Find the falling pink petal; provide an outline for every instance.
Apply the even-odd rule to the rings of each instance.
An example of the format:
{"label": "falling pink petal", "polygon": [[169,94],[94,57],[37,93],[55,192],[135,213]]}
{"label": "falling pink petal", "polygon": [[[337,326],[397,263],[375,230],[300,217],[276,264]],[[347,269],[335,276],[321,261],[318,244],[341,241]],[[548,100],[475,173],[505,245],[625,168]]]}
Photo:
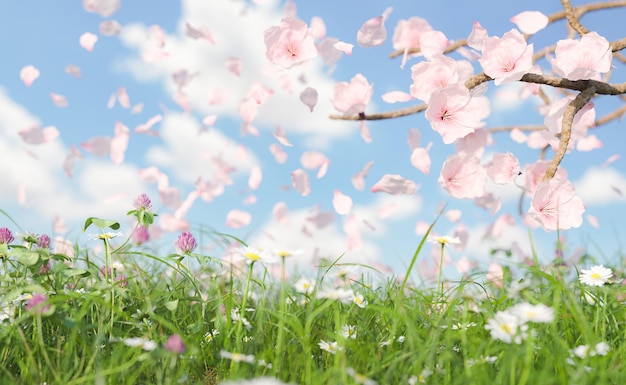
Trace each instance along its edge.
{"label": "falling pink petal", "polygon": [[165,44],[165,34],[161,27],[158,25],[152,25],[149,29],[152,38],[156,40],[158,48],[159,47],[163,47]]}
{"label": "falling pink petal", "polygon": [[87,33],[82,34],[79,39],[80,46],[82,47],[89,52],[92,52],[96,43],[98,39],[97,35],[94,34],[89,32],[85,32]]}
{"label": "falling pink petal", "polygon": [[266,87],[258,82],[253,83],[248,92],[248,97],[253,100],[259,105],[263,104],[273,95],[274,91],[271,89]]}
{"label": "falling pink petal", "polygon": [[595,228],[599,228],[600,226],[598,218],[590,214],[587,215],[587,220],[590,225]]}
{"label": "falling pink petal", "polygon": [[114,136],[110,142],[110,157],[114,164],[119,164],[123,162],[128,143],[130,136],[130,130],[123,124],[119,122],[115,122]]}
{"label": "falling pink petal", "polygon": [[323,39],[326,35],[326,27],[325,23],[323,19],[317,16],[313,16],[311,20],[310,25],[310,29],[312,36],[316,39]]}
{"label": "falling pink petal", "polygon": [[300,99],[302,103],[309,107],[311,113],[313,110],[318,100],[318,94],[317,90],[311,87],[306,87],[300,94]]}
{"label": "falling pink petal", "polygon": [[487,281],[493,284],[499,288],[502,288],[503,280],[503,274],[504,274],[502,266],[496,262],[490,262],[488,268],[486,277],[485,277]]}
{"label": "falling pink petal", "polygon": [[81,142],[81,147],[86,151],[96,156],[102,157],[106,156],[110,154],[111,142],[111,137],[94,137],[85,142]]}
{"label": "falling pink petal", "polygon": [[203,39],[207,41],[212,44],[216,44],[215,38],[211,31],[207,28],[203,26],[199,28],[194,28],[188,23],[186,23],[186,36],[187,36],[193,39]]}
{"label": "falling pink petal", "polygon": [[361,120],[360,125],[359,132],[361,137],[365,143],[371,143],[372,141],[371,134],[365,122],[365,120]]}
{"label": "falling pink petal", "polygon": [[349,213],[352,207],[353,202],[352,199],[348,196],[335,189],[333,195],[333,199],[332,203],[336,213],[340,215],[345,215]]}
{"label": "falling pink petal", "polygon": [[385,18],[385,14],[377,17],[367,20],[361,27],[357,33],[357,44],[363,47],[367,48],[377,46],[383,44],[387,36],[387,33],[384,24]]}
{"label": "falling pink petal", "polygon": [[496,239],[502,236],[507,227],[515,225],[515,219],[510,213],[506,213],[499,216],[496,220],[491,227],[488,235]]}
{"label": "falling pink petal", "polygon": [[142,111],[143,113],[144,104],[142,103],[136,103],[131,109],[131,114],[140,114]]}
{"label": "falling pink petal", "polygon": [[359,222],[356,216],[352,215],[343,223],[343,229],[347,236],[347,247],[348,251],[357,251],[362,249],[363,245],[360,229]]}
{"label": "falling pink petal", "polygon": [[288,155],[287,154],[283,149],[282,147],[277,144],[273,143],[269,146],[270,151],[277,163],[282,164],[284,164],[287,160]]}
{"label": "falling pink petal", "polygon": [[418,221],[416,224],[415,230],[415,234],[419,236],[424,235],[425,235],[428,230],[430,226],[430,224],[426,222],[422,221]]}
{"label": "falling pink petal", "polygon": [[511,130],[510,135],[511,139],[516,142],[521,144],[526,142],[528,138],[527,137],[518,127],[516,127]]}
{"label": "falling pink petal", "polygon": [[621,155],[619,154],[615,154],[611,156],[601,164],[602,167],[606,167],[621,158]]}
{"label": "falling pink petal", "polygon": [[484,44],[485,40],[488,38],[488,34],[485,28],[482,27],[478,21],[474,22],[472,31],[467,40],[468,42],[468,46],[478,51],[482,51]]}
{"label": "falling pink petal", "polygon": [[73,76],[78,79],[81,78],[81,68],[75,65],[71,64],[65,67],[65,72],[68,74]]}
{"label": "falling pink petal", "polygon": [[82,155],[77,148],[73,145],[70,146],[70,151],[66,156],[63,163],[63,168],[69,178],[71,178],[73,172],[75,159],[83,159]]}
{"label": "falling pink petal", "polygon": [[388,203],[377,209],[376,213],[379,218],[384,219],[392,217],[394,214],[398,213],[400,208],[398,204],[391,202],[393,203]]}
{"label": "falling pink petal", "polygon": [[421,135],[420,131],[416,128],[410,128],[408,132],[407,143],[410,149],[414,150],[420,147],[420,143]]}
{"label": "falling pink petal", "polygon": [[153,63],[170,56],[169,52],[163,49],[151,49],[144,51],[142,54],[142,60],[147,63]]}
{"label": "falling pink petal", "polygon": [[383,101],[390,103],[405,102],[410,101],[415,99],[411,94],[400,91],[392,91],[384,94],[382,96]]}
{"label": "falling pink petal", "polygon": [[40,76],[40,72],[37,68],[32,65],[28,65],[24,67],[23,67],[20,72],[20,78],[24,83],[27,87],[30,87],[35,80]]}
{"label": "falling pink petal", "polygon": [[354,45],[352,44],[341,41],[338,41],[333,44],[333,46],[335,49],[344,53],[347,55],[351,55]]}
{"label": "falling pink petal", "polygon": [[595,135],[588,135],[588,136],[581,138],[576,141],[576,149],[579,151],[591,151],[597,149],[602,148],[603,144]]}
{"label": "falling pink petal", "polygon": [[247,212],[239,210],[232,210],[227,213],[226,222],[226,227],[237,228],[241,228],[247,226],[251,221],[251,214]]}
{"label": "falling pink petal", "polygon": [[417,186],[413,181],[406,179],[399,175],[395,174],[385,174],[370,190],[375,193],[384,192],[393,195],[398,195],[403,194],[410,195],[414,194],[417,190]]}
{"label": "falling pink petal", "polygon": [[321,211],[313,216],[306,218],[307,222],[312,223],[316,228],[321,229],[326,227],[335,221],[335,216],[333,212],[327,211]]}
{"label": "falling pink petal", "polygon": [[118,89],[117,94],[117,99],[121,106],[126,109],[130,108],[131,105],[130,100],[125,87],[124,88],[123,86]]}
{"label": "falling pink petal", "polygon": [[112,93],[109,98],[107,103],[107,107],[108,109],[112,109],[115,105],[117,98],[115,93]]}
{"label": "falling pink petal", "polygon": [[446,218],[447,219],[451,222],[458,222],[461,217],[462,213],[461,210],[455,209],[451,209],[453,210],[447,210],[445,214],[444,214]]}
{"label": "falling pink petal", "polygon": [[250,189],[255,190],[259,187],[262,180],[262,170],[260,166],[258,165],[253,165],[251,169],[248,181],[248,185]]}
{"label": "falling pink petal", "polygon": [[115,20],[105,20],[100,23],[99,27],[99,31],[102,35],[107,36],[115,36],[119,35],[122,31],[122,27],[120,23]]}
{"label": "falling pink petal", "polygon": [[121,6],[121,0],[83,0],[83,7],[85,11],[98,14],[104,18],[112,16]]}
{"label": "falling pink petal", "polygon": [[60,108],[62,108],[67,107],[69,103],[63,95],[58,94],[51,92],[50,97],[54,105]]}
{"label": "falling pink petal", "polygon": [[237,76],[240,76],[242,72],[243,64],[241,60],[242,59],[231,57],[230,57],[226,59],[225,65],[226,67],[229,71]]}
{"label": "falling pink petal", "polygon": [[548,25],[549,21],[548,17],[542,13],[538,11],[525,11],[514,16],[509,20],[512,22],[525,34],[534,34],[543,29]]}
{"label": "falling pink petal", "polygon": [[288,218],[288,208],[285,202],[279,202],[274,205],[272,212],[275,219],[275,220],[279,222],[283,222],[287,220]]}
{"label": "falling pink petal", "polygon": [[362,169],[353,176],[352,175],[351,181],[354,188],[360,191],[362,191],[365,187],[365,183],[364,179],[368,174],[370,169],[374,163],[373,161],[370,161],[366,163],[366,164]]}
{"label": "falling pink petal", "polygon": [[217,119],[217,115],[207,115],[203,118],[202,122],[204,126],[210,127],[214,126]]}
{"label": "falling pink petal", "polygon": [[326,155],[318,151],[307,151],[302,153],[300,160],[301,164],[305,169],[314,170],[319,168],[317,176],[318,179],[324,176],[327,168],[331,161],[326,157]]}
{"label": "falling pink petal", "polygon": [[54,215],[52,226],[54,233],[61,234],[66,232],[68,228],[65,222],[61,216],[57,215]]}
{"label": "falling pink petal", "polygon": [[297,169],[291,173],[292,184],[296,191],[303,196],[309,195],[311,191],[309,183],[308,175],[305,171],[301,169]]}
{"label": "falling pink petal", "polygon": [[449,41],[445,35],[440,31],[426,31],[421,35],[420,40],[420,44],[421,52],[427,60],[432,60],[439,55],[442,55],[449,44]]}
{"label": "falling pink petal", "polygon": [[432,146],[432,142],[430,142],[426,148],[417,148],[413,150],[411,156],[410,160],[412,165],[416,168],[421,171],[426,175],[428,175],[430,170],[431,163],[431,159],[429,155],[429,151]]}
{"label": "falling pink petal", "polygon": [[162,120],[162,115],[156,115],[152,117],[146,122],[135,127],[134,132],[137,133],[153,135],[158,136],[157,132],[150,129],[154,126],[154,125]]}
{"label": "falling pink petal", "polygon": [[167,213],[159,214],[158,220],[159,218],[159,225],[162,230],[168,232],[175,232],[188,231],[190,227],[188,221],[182,218],[178,218],[171,214]]}
{"label": "falling pink petal", "polygon": [[290,147],[294,146],[289,141],[286,136],[286,134],[284,130],[279,126],[276,126],[276,131],[272,132],[272,134],[276,140],[284,146]]}
{"label": "falling pink petal", "polygon": [[24,184],[19,184],[18,189],[17,202],[20,207],[25,208],[28,206],[27,203],[27,199],[26,188]]}
{"label": "falling pink petal", "polygon": [[258,199],[257,198],[255,195],[251,194],[250,194],[243,200],[243,204],[246,205],[250,205],[256,203]]}
{"label": "falling pink petal", "polygon": [[184,218],[189,210],[190,210],[193,204],[198,197],[199,197],[200,193],[196,190],[197,191],[192,191],[187,195],[186,199],[182,202],[180,204],[177,208],[174,213],[175,218]]}
{"label": "falling pink petal", "polygon": [[59,131],[54,126],[50,126],[43,128],[37,126],[33,126],[29,128],[18,132],[21,137],[25,143],[34,145],[38,145],[42,144],[47,143],[59,137],[60,135]]}

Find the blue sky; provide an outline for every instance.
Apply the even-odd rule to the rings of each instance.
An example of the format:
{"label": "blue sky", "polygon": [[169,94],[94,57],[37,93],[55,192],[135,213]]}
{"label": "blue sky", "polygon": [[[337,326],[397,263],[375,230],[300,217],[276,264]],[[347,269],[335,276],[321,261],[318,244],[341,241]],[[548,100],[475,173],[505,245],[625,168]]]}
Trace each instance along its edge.
{"label": "blue sky", "polygon": [[[213,172],[205,154],[220,157],[237,169],[222,195],[209,202],[197,199],[185,217],[197,233],[200,226],[229,233],[263,247],[301,249],[305,261],[315,254],[332,258],[345,253],[345,260],[384,263],[401,272],[406,266],[420,238],[414,233],[417,221],[431,222],[440,204],[464,212],[458,223],[442,218],[435,229],[438,234],[452,233],[462,222],[471,236],[466,250],[450,252],[454,261],[464,256],[487,263],[490,248],[506,246],[516,239],[525,251],[529,251],[528,233],[516,212],[518,189],[514,186],[497,190],[503,197],[503,208],[494,216],[468,202],[451,199],[436,183],[442,162],[456,150],[431,129],[422,114],[391,120],[367,122],[373,141],[367,144],[359,137],[359,123],[331,121],[326,116],[336,113],[330,101],[334,84],[362,73],[374,86],[374,97],[365,112],[385,111],[412,105],[408,103],[388,104],[381,100],[382,93],[397,90],[409,92],[411,67],[421,59],[412,57],[402,70],[399,59],[389,59],[393,32],[398,20],[420,15],[451,40],[466,38],[477,20],[493,35],[501,35],[515,26],[508,19],[523,10],[539,10],[547,14],[560,10],[556,2],[431,1],[365,2],[358,0],[335,2],[294,1],[300,18],[308,23],[314,15],[324,19],[328,35],[355,45],[352,56],[344,56],[330,69],[317,60],[287,72],[295,83],[292,96],[282,90],[276,76],[264,75],[265,63],[262,31],[280,22],[283,3],[274,0],[258,5],[235,0],[160,2],[158,8],[149,0],[122,1],[121,8],[108,18],[86,12],[80,2],[48,2],[25,0],[0,3],[0,41],[4,51],[0,74],[0,131],[4,162],[0,206],[26,230],[53,234],[52,221],[57,215],[67,223],[68,231],[57,235],[86,243],[79,225],[88,215],[119,219],[128,232],[132,225],[124,217],[137,193],[149,193],[159,214],[174,213],[159,200],[156,185],[140,179],[138,171],[154,165],[169,177],[170,186],[180,189],[181,200],[194,190],[194,181],[200,176],[209,181]],[[621,247],[625,209],[624,198],[616,190],[626,191],[624,158],[604,168],[599,167],[612,154],[622,154],[625,136],[618,121],[593,130],[605,146],[592,152],[568,154],[563,164],[587,205],[587,213],[599,218],[600,228],[591,227],[586,219],[581,228],[564,232],[573,251],[578,245],[590,245],[594,253],[601,249],[608,263]],[[317,230],[305,220],[319,211],[333,211],[332,199],[335,188],[352,197],[364,244],[360,250],[348,251],[342,226],[347,217],[336,215],[333,224]],[[536,100],[506,100],[491,83],[487,94],[493,100],[486,127],[542,123]],[[241,137],[237,105],[255,80],[276,91],[254,122],[261,135]],[[97,136],[112,136],[117,121],[132,130],[124,162],[115,166],[108,157],[97,157],[81,149],[81,143]],[[326,176],[316,180],[315,170],[308,170],[313,193],[304,198],[291,188],[290,172],[302,167],[299,160],[303,152],[312,150],[324,152],[331,162]],[[356,33],[365,20],[379,15],[390,5],[394,9],[386,22],[388,39],[381,47],[363,48],[356,45]],[[399,174],[421,185],[415,197],[373,194],[369,188],[385,174]],[[422,145],[433,141],[431,174],[425,175],[411,166],[407,135],[410,128],[420,129]],[[495,145],[488,149],[481,162],[486,163],[494,152],[512,151],[523,164],[535,161],[538,153],[510,140],[507,133],[494,134]],[[620,37],[616,28],[605,28],[612,21],[623,19],[624,10],[613,10],[585,16],[585,25],[612,40]],[[186,112],[173,101],[172,72],[183,69],[198,74],[185,88],[192,111]],[[35,125],[57,127],[61,136],[50,143],[32,146],[23,142],[17,132]],[[155,47],[148,28],[158,24],[167,36],[164,48],[170,56],[152,63],[143,62],[140,54]],[[516,222],[499,240],[482,239],[486,226],[506,211],[514,214]],[[267,148],[277,140],[270,134],[280,125],[294,146],[286,148],[288,162],[278,165]],[[565,25],[562,21],[532,37],[536,51],[565,37]],[[313,114],[297,99],[302,85],[295,80],[302,74],[321,95]],[[143,102],[143,110],[136,114],[118,104],[107,109],[107,100],[121,87],[125,87],[133,105]],[[550,260],[556,234],[537,229],[533,231],[543,260]],[[190,39],[184,35],[186,21],[195,27],[206,26],[215,34],[216,44]],[[252,223],[239,229],[225,227],[226,214],[233,208],[251,213]],[[80,150],[84,158],[76,161],[73,178],[67,178],[61,166],[72,144]],[[349,179],[369,161],[374,161],[363,191],[355,190]],[[164,119],[153,127],[161,137],[136,134],[133,129],[159,113]],[[104,36],[97,30],[101,21],[113,19],[122,24],[121,36]],[[34,65],[42,74],[29,88],[18,78],[22,66]],[[258,190],[250,191],[247,184],[250,168],[256,164],[263,169],[263,180]],[[602,116],[621,105],[615,98],[596,98],[597,116]],[[243,60],[243,73],[239,78],[225,70],[224,59],[235,56]],[[288,223],[276,223],[271,210],[278,201],[289,207]],[[79,46],[79,37],[87,31],[100,37],[92,53]],[[208,103],[210,91],[225,89],[230,97],[219,107]],[[70,105],[61,109],[50,102],[50,92],[64,95]],[[216,125],[199,134],[203,116],[217,115]],[[69,63],[82,68],[80,80],[64,72]],[[624,81],[623,66],[616,61],[612,82]],[[173,234],[167,234],[156,244],[169,253]],[[381,218],[379,210],[397,208],[389,217]],[[207,240],[204,244],[208,253],[220,253]],[[16,227],[6,218],[0,218],[0,226]],[[26,201],[18,204],[19,189],[26,193]],[[253,205],[243,201],[252,194],[258,199]],[[540,63],[546,72],[551,70],[545,61]],[[305,226],[314,236],[301,233]]]}

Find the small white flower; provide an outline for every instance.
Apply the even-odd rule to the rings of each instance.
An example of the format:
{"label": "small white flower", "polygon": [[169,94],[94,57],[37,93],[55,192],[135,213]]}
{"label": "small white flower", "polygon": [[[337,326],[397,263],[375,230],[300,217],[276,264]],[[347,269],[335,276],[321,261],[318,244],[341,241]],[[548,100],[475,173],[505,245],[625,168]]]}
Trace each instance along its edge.
{"label": "small white flower", "polygon": [[294,284],[294,288],[296,292],[309,295],[314,291],[315,287],[315,281],[311,279],[304,277],[300,277]]}
{"label": "small white flower", "polygon": [[521,303],[512,307],[510,310],[513,314],[520,318],[521,322],[549,323],[554,320],[554,309],[545,305],[541,304],[533,305],[529,303]]}
{"label": "small white flower", "polygon": [[377,382],[369,378],[362,374],[357,373],[353,368],[348,367],[347,369],[346,367],[346,373],[352,377],[357,383],[365,385],[377,385]]}
{"label": "small white flower", "polygon": [[604,356],[609,352],[610,348],[610,346],[605,342],[601,342],[597,344],[596,343],[594,350],[591,354],[592,355],[600,355]]}
{"label": "small white flower", "polygon": [[347,304],[351,302],[354,295],[353,291],[349,289],[343,289],[339,288],[339,289],[319,291],[317,293],[317,299],[329,299],[338,300],[343,303]]}
{"label": "small white flower", "polygon": [[495,314],[494,318],[488,320],[485,329],[490,331],[493,339],[497,339],[507,343],[515,342],[516,344],[520,344],[527,336],[526,332],[528,328],[517,316],[507,311],[500,311]]}
{"label": "small white flower", "polygon": [[140,347],[144,350],[146,351],[150,351],[155,350],[157,346],[156,342],[144,338],[138,337],[134,337],[136,338],[128,338],[123,340],[122,342],[126,345],[132,347]]}
{"label": "small white flower", "polygon": [[587,345],[581,345],[579,346],[578,346],[571,351],[572,354],[580,358],[586,358],[589,350],[589,346]]}
{"label": "small white flower", "polygon": [[363,298],[365,297],[361,294],[359,293],[352,295],[352,300],[357,306],[361,308],[365,308],[368,304],[368,301]]}
{"label": "small white flower", "polygon": [[446,236],[432,236],[432,235],[427,238],[428,243],[429,242],[435,244],[439,244],[445,246],[453,244],[461,244],[461,242],[460,238],[456,237]]}
{"label": "small white flower", "polygon": [[213,329],[213,330],[204,334],[204,342],[205,342],[209,343],[214,341],[215,337],[221,333],[217,330]]}
{"label": "small white flower", "polygon": [[265,264],[269,264],[279,262],[279,257],[271,253],[265,251],[261,249],[250,246],[246,246],[239,249],[238,253],[245,261],[249,265],[253,263],[258,262]]}
{"label": "small white flower", "polygon": [[454,324],[451,327],[452,330],[466,330],[472,327],[476,326],[476,324],[475,322],[471,322],[463,324],[464,323],[458,322]]}
{"label": "small white flower", "polygon": [[353,325],[344,325],[341,330],[340,334],[342,335],[344,339],[356,339],[357,335],[356,327]]}
{"label": "small white flower", "polygon": [[122,237],[123,235],[121,231],[116,233],[114,232],[108,232],[97,234],[91,234],[89,235],[89,239],[99,240],[114,239],[112,238]]}
{"label": "small white flower", "polygon": [[242,322],[242,323],[248,330],[252,327],[250,323],[246,318],[241,316],[238,309],[237,308],[233,308],[232,310],[231,308],[231,319],[235,322]]}
{"label": "small white flower", "polygon": [[582,284],[589,286],[602,286],[609,281],[613,274],[612,270],[601,265],[591,267],[590,269],[584,269],[580,271],[579,279]]}
{"label": "small white flower", "polygon": [[339,346],[337,342],[329,342],[322,340],[318,343],[318,344],[320,348],[321,349],[326,351],[334,355],[335,354],[339,351],[343,350],[343,347]]}
{"label": "small white flower", "polygon": [[224,350],[220,350],[219,355],[222,358],[228,359],[234,362],[242,362],[251,363],[251,364],[255,362],[255,358],[254,355],[247,355],[239,353],[232,353]]}

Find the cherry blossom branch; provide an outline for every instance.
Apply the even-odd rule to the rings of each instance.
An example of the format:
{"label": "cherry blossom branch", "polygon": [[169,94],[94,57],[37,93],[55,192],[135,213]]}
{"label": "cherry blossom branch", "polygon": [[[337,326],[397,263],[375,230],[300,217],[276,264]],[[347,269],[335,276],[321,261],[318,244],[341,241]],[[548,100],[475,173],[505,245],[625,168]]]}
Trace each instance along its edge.
{"label": "cherry blossom branch", "polygon": [[582,36],[590,32],[589,30],[583,26],[580,22],[578,18],[579,17],[574,10],[571,4],[570,0],[561,0],[569,26],[570,26],[577,32]]}
{"label": "cherry blossom branch", "polygon": [[520,125],[516,126],[506,126],[487,128],[488,132],[492,133],[499,132],[508,132],[514,130],[512,129],[517,129],[521,131],[528,131],[526,132],[539,131],[546,130],[547,128],[543,125],[524,125],[518,126]]}
{"label": "cherry blossom branch", "polygon": [[329,118],[335,120],[348,120],[352,121],[371,120],[380,120],[396,118],[409,115],[418,113],[425,110],[428,106],[424,104],[414,106],[410,107],[393,111],[371,114],[360,113],[356,115],[330,115]]}
{"label": "cherry blossom branch", "polygon": [[626,105],[625,105],[620,108],[600,118],[595,121],[595,125],[596,127],[606,123],[612,120],[620,118],[626,113]]}
{"label": "cherry blossom branch", "polygon": [[547,168],[543,180],[545,182],[551,180],[554,176],[567,150],[571,135],[571,131],[575,115],[579,111],[593,98],[596,93],[595,87],[592,83],[589,87],[576,96],[577,97],[568,104],[563,115],[562,126],[559,143],[559,146],[554,157]]}

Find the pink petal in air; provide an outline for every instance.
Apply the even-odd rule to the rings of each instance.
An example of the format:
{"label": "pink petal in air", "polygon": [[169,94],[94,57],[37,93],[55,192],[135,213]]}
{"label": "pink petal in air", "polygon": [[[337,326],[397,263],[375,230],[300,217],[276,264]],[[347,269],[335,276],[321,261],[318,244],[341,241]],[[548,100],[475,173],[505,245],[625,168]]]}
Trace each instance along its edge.
{"label": "pink petal in air", "polygon": [[226,227],[237,228],[241,228],[246,226],[250,224],[252,218],[250,213],[245,211],[237,210],[232,210],[227,213],[226,222]]}
{"label": "pink petal in air", "polygon": [[100,23],[99,27],[99,31],[102,35],[107,36],[116,36],[120,34],[122,30],[122,25],[121,27],[120,23],[115,20],[105,20]]}
{"label": "pink petal in air", "polygon": [[318,95],[317,90],[311,87],[306,87],[300,94],[300,99],[304,105],[305,104],[310,110],[310,112],[313,112],[313,110],[318,100]]}
{"label": "pink petal in air", "polygon": [[155,39],[158,47],[164,47],[165,43],[165,34],[161,27],[158,25],[153,25],[149,28],[151,37]]}
{"label": "pink petal in air", "polygon": [[277,126],[275,131],[271,133],[277,141],[284,146],[288,147],[292,147],[294,145],[289,142],[289,141],[286,136],[286,134],[284,130],[279,126]]}
{"label": "pink petal in air", "polygon": [[79,39],[80,46],[82,47],[89,52],[92,52],[96,43],[98,39],[97,35],[94,34],[89,32],[85,32],[87,33],[82,34]]}
{"label": "pink petal in air", "polygon": [[392,91],[386,93],[382,95],[382,99],[387,103],[407,102],[415,99],[413,96],[408,93],[407,93],[400,91]]}
{"label": "pink petal in air", "polygon": [[412,165],[416,168],[421,171],[426,175],[428,175],[430,170],[431,163],[431,159],[429,155],[429,151],[432,146],[433,142],[430,142],[426,148],[417,148],[412,151],[410,160]]}
{"label": "pink petal in air", "polygon": [[297,169],[291,173],[292,184],[296,191],[303,196],[309,195],[311,191],[308,176],[305,171],[301,169]]}
{"label": "pink petal in air", "polygon": [[548,25],[549,20],[547,16],[542,13],[538,11],[525,11],[514,16],[509,20],[512,22],[525,34],[534,34],[543,29]]}
{"label": "pink petal in air", "polygon": [[70,64],[65,67],[65,73],[66,73],[73,76],[78,79],[81,78],[81,68],[75,65],[71,64]]}
{"label": "pink petal in air", "polygon": [[146,134],[156,136],[158,136],[158,132],[155,131],[151,129],[154,125],[162,120],[162,115],[155,115],[146,122],[135,127],[134,131],[135,133]]}
{"label": "pink petal in air", "polygon": [[199,28],[195,28],[188,23],[186,23],[186,36],[187,36],[193,39],[203,39],[214,45],[216,42],[215,38],[211,31],[207,28],[203,26]]}
{"label": "pink petal in air", "polygon": [[336,213],[340,215],[345,215],[349,213],[352,207],[353,202],[350,197],[340,192],[339,190],[335,189],[333,195],[333,199],[332,203]]}
{"label": "pink petal in air", "polygon": [[360,191],[362,191],[365,187],[365,183],[364,178],[367,177],[368,173],[374,162],[370,161],[366,163],[366,164],[362,169],[353,176],[352,175],[351,181],[354,188]]}
{"label": "pink petal in air", "polygon": [[109,17],[115,13],[119,9],[121,5],[121,0],[83,0],[83,7],[85,11],[98,14],[104,18]]}
{"label": "pink petal in air", "polygon": [[309,222],[319,229],[324,228],[334,222],[335,216],[333,212],[327,211],[321,211],[310,217],[307,217],[307,222]]}
{"label": "pink petal in air", "polygon": [[28,144],[37,145],[47,143],[59,137],[60,135],[59,131],[54,126],[50,126],[43,128],[37,126],[33,126],[27,129],[19,131],[19,135],[21,136],[24,142]]}
{"label": "pink petal in air", "polygon": [[323,19],[317,16],[313,16],[311,20],[310,25],[310,31],[312,35],[315,39],[323,39],[326,35],[326,27],[325,23]]}
{"label": "pink petal in air", "polygon": [[114,164],[119,164],[123,162],[128,143],[130,136],[130,130],[123,124],[119,122],[115,122],[114,136],[110,142],[110,157]]}
{"label": "pink petal in air", "polygon": [[62,95],[51,92],[50,97],[54,105],[60,108],[63,108],[68,106],[69,104],[65,97]]}
{"label": "pink petal in air", "polygon": [[342,41],[338,41],[333,44],[333,46],[335,49],[344,53],[347,55],[351,55],[352,54],[352,50],[354,46],[353,44],[347,43]]}
{"label": "pink petal in air", "polygon": [[253,165],[250,171],[250,173],[248,181],[248,185],[250,189],[254,190],[258,189],[262,180],[262,170],[260,166],[258,165]]}
{"label": "pink petal in air", "polygon": [[243,66],[241,59],[232,57],[230,57],[226,59],[225,65],[229,72],[230,72],[236,75],[236,76],[240,76],[242,72]]}
{"label": "pink petal in air", "polygon": [[365,21],[357,33],[357,44],[366,48],[377,46],[383,44],[387,36],[387,33],[384,24],[387,15],[391,12],[389,7],[383,15]]}
{"label": "pink petal in air", "polygon": [[269,149],[277,163],[282,164],[284,164],[287,160],[288,155],[287,154],[283,149],[282,147],[275,143],[271,143],[273,144],[270,144]]}
{"label": "pink petal in air", "polygon": [[125,87],[124,88],[123,86],[118,89],[117,94],[117,99],[121,106],[126,109],[130,108],[131,105],[130,100]]}
{"label": "pink petal in air", "polygon": [[288,208],[285,202],[279,202],[274,205],[272,212],[274,217],[278,222],[283,222],[287,221],[288,217]]}
{"label": "pink petal in air", "polygon": [[24,67],[23,67],[20,72],[20,78],[24,83],[27,87],[30,87],[35,80],[40,76],[40,72],[37,68],[32,65],[28,65]]}
{"label": "pink petal in air", "polygon": [[399,195],[403,194],[410,195],[414,194],[417,190],[417,186],[413,181],[406,179],[399,175],[395,174],[385,174],[370,190],[375,193],[384,192],[393,195]]}

